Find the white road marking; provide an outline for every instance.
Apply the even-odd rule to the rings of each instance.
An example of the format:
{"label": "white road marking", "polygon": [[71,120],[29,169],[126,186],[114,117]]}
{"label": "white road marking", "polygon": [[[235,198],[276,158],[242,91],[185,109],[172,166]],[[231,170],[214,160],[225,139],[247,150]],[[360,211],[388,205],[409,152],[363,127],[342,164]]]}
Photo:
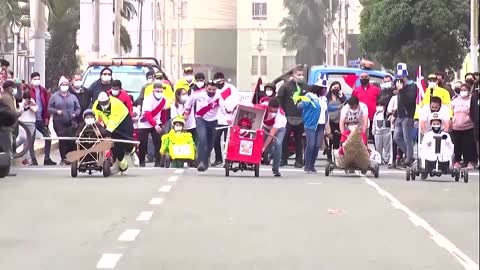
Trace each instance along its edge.
{"label": "white road marking", "polygon": [[139,235],[140,231],[139,229],[128,229],[130,230],[126,230],[119,236],[118,241],[129,242],[134,241],[138,235]]}
{"label": "white road marking", "polygon": [[136,220],[139,221],[149,221],[153,215],[153,211],[143,211],[137,216]]}
{"label": "white road marking", "polygon": [[172,186],[170,185],[166,185],[162,186],[159,190],[159,192],[170,192],[172,188]]}
{"label": "white road marking", "polygon": [[365,182],[372,187],[382,196],[389,200],[393,207],[403,212],[407,215],[409,219],[414,225],[422,227],[429,235],[432,240],[439,246],[447,250],[452,256],[458,260],[465,270],[479,270],[479,265],[460,250],[450,241],[445,237],[438,232],[427,222],[404,205],[390,193],[380,187],[378,184],[366,177],[361,177]]}
{"label": "white road marking", "polygon": [[317,182],[310,182],[306,184],[315,185],[320,185],[323,183]]}
{"label": "white road marking", "polygon": [[184,171],[184,169],[178,169],[173,172],[176,174],[182,174]]}
{"label": "white road marking", "polygon": [[178,180],[178,176],[171,176],[168,178],[168,182],[176,182]]}
{"label": "white road marking", "polygon": [[121,258],[122,254],[118,254],[104,253],[98,262],[96,266],[97,269],[114,269],[119,259]]}
{"label": "white road marking", "polygon": [[162,198],[152,198],[149,203],[151,205],[159,205],[163,203],[164,199]]}

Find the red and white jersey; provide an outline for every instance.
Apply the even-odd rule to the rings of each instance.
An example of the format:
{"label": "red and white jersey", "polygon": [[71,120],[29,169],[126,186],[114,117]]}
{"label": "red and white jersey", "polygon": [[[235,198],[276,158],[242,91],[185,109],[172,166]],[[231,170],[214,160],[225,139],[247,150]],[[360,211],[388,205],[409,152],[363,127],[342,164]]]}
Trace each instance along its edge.
{"label": "red and white jersey", "polygon": [[285,128],[287,123],[287,120],[284,112],[283,109],[279,108],[277,113],[269,113],[268,110],[265,116],[264,121],[264,126],[270,129],[271,128],[277,128],[277,129],[281,128]]}
{"label": "red and white jersey", "polygon": [[207,121],[211,121],[220,120],[224,115],[224,102],[219,91],[217,91],[215,97],[209,97],[206,91],[198,91],[193,93],[185,105],[185,111],[189,113],[194,113],[191,108],[196,108],[195,117],[200,117]]}
{"label": "red and white jersey", "polygon": [[[219,92],[224,102],[225,106],[225,107],[228,111],[233,112],[237,105],[240,103],[241,99],[240,94],[239,96],[238,90],[235,86],[229,83],[225,83],[224,87],[221,89],[217,89],[217,92]],[[228,113],[225,110],[219,113],[218,125],[228,125],[227,121],[232,119],[233,118],[233,114],[232,113]]]}
{"label": "red and white jersey", "polygon": [[162,124],[161,115],[162,117],[162,111],[166,110],[166,104],[167,102],[165,98],[162,98],[159,100],[156,99],[153,94],[144,99],[142,107],[142,113],[139,119],[138,124],[139,129],[147,128],[151,128],[157,125]]}

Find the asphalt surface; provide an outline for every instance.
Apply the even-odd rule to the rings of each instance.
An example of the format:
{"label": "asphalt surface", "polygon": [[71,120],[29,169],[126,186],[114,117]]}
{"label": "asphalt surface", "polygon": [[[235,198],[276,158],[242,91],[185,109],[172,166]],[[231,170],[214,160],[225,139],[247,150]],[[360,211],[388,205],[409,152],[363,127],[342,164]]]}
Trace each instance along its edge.
{"label": "asphalt surface", "polygon": [[479,184],[477,171],[470,174],[470,183],[456,183],[448,176],[431,181],[406,182],[404,171],[382,168],[379,179],[346,174],[338,170],[328,177],[323,176],[323,160],[316,175],[305,175],[302,170],[284,167],[281,178],[273,178],[269,168],[262,167],[260,179],[253,177],[253,172],[237,172],[226,178],[221,168],[213,168],[202,174],[193,169],[177,170],[173,169],[131,168],[127,174],[104,178],[99,174],[91,176],[81,174],[75,179],[71,178],[69,167],[37,167],[19,168],[17,176],[0,180],[0,269],[121,269],[125,270],[242,269],[358,269],[381,270],[430,269],[435,270],[478,269],[479,255]]}

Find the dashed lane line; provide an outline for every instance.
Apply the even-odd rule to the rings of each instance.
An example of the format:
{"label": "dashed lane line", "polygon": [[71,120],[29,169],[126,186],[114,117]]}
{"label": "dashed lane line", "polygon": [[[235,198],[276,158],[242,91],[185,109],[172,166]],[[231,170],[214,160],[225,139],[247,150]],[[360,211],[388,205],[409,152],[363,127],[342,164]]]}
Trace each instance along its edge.
{"label": "dashed lane line", "polygon": [[149,203],[151,205],[159,205],[163,203],[164,201],[164,199],[159,197],[155,197],[157,198],[152,198]]}
{"label": "dashed lane line", "polygon": [[393,207],[405,213],[413,224],[422,228],[427,232],[432,240],[439,246],[445,249],[463,266],[465,270],[478,270],[479,266],[476,262],[471,259],[451,242],[437,231],[427,222],[404,205],[396,198],[390,193],[383,189],[375,182],[371,180],[367,177],[362,176],[362,178],[368,185],[372,187],[382,196],[389,200],[389,201]]}
{"label": "dashed lane line", "polygon": [[171,191],[172,187],[171,185],[165,185],[163,186],[157,191],[167,193]]}
{"label": "dashed lane line", "polygon": [[136,220],[139,221],[149,221],[152,217],[153,215],[153,211],[143,211],[137,216]]}
{"label": "dashed lane line", "polygon": [[140,234],[141,230],[137,229],[129,229],[127,230],[126,230],[119,236],[118,241],[126,242],[130,242],[135,241],[136,237]]}
{"label": "dashed lane line", "polygon": [[97,269],[113,269],[115,268],[117,263],[122,256],[122,254],[114,253],[116,254],[110,253],[104,253],[98,262],[96,266]]}

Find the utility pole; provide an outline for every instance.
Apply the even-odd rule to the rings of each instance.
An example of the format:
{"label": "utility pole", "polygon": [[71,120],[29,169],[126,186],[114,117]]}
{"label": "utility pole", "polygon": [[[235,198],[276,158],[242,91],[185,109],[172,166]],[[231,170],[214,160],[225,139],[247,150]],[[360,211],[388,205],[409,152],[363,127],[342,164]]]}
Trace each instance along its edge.
{"label": "utility pole", "polygon": [[326,63],[327,65],[331,65],[333,61],[332,60],[332,45],[333,19],[332,0],[329,0],[329,4],[327,16],[327,27],[328,31],[326,45]]}
{"label": "utility pole", "polygon": [[[153,37],[154,49],[153,54],[156,59],[158,59],[158,47],[157,49],[158,43],[158,39],[157,32],[158,22],[157,18],[160,16],[158,16],[158,12],[159,12],[157,7],[158,3],[158,0],[155,0],[154,3],[154,18]],[[163,61],[164,60],[160,61],[163,62]]]}
{"label": "utility pole", "polygon": [[343,54],[344,60],[344,66],[347,67],[348,65],[348,13],[349,5],[347,0],[345,0],[345,6],[344,4],[345,9],[344,22],[344,39],[343,37],[344,45],[344,56]]}
{"label": "utility pole", "polygon": [[93,30],[92,28],[93,38],[92,51],[95,58],[98,59],[100,54],[99,35],[100,14],[100,0],[92,0],[93,4]]}
{"label": "utility pole", "polygon": [[184,43],[181,40],[181,29],[180,22],[182,14],[182,2],[181,0],[177,0],[177,7],[178,11],[177,18],[177,71],[178,79],[180,79],[182,75],[182,69],[181,52],[182,44],[180,43]]}
{"label": "utility pole", "polygon": [[339,1],[339,10],[338,25],[337,44],[336,61],[336,65],[339,66],[340,66],[340,51],[342,35],[342,31],[341,27],[342,21],[342,1]]}
{"label": "utility pole", "polygon": [[470,54],[472,65],[471,72],[478,72],[479,70],[479,60],[478,56],[479,50],[479,42],[478,44],[479,36],[479,4],[479,0],[471,0],[471,26],[470,37],[471,43],[470,50]]}
{"label": "utility pole", "polygon": [[[138,57],[141,57],[142,55],[142,43],[143,25],[143,0],[142,0],[138,2],[139,6],[139,23],[138,32],[139,30],[138,37]],[[156,23],[156,18],[154,18],[154,26]],[[155,6],[154,8],[157,6],[155,5],[153,6]]]}
{"label": "utility pole", "polygon": [[45,55],[46,53],[45,40],[50,38],[50,37],[47,31],[47,21],[45,11],[45,3],[41,0],[34,0],[33,10],[32,15],[33,13],[34,25],[34,33],[32,37],[34,44],[34,64],[35,69],[40,75],[42,85],[45,85]]}
{"label": "utility pole", "polygon": [[172,16],[170,22],[169,32],[170,40],[170,73],[173,77],[174,72],[173,65],[174,60],[173,55],[173,50],[174,38],[172,33],[173,27],[173,20],[175,17],[175,4],[174,0],[170,0],[172,5]]}
{"label": "utility pole", "polygon": [[115,7],[114,28],[114,53],[115,57],[120,57],[121,55],[121,42],[120,42],[122,18],[121,17],[121,11],[123,8],[123,0],[115,0]]}
{"label": "utility pole", "polygon": [[162,64],[165,71],[166,68],[166,56],[167,44],[166,25],[166,0],[162,0],[162,19],[161,17],[162,25]]}

